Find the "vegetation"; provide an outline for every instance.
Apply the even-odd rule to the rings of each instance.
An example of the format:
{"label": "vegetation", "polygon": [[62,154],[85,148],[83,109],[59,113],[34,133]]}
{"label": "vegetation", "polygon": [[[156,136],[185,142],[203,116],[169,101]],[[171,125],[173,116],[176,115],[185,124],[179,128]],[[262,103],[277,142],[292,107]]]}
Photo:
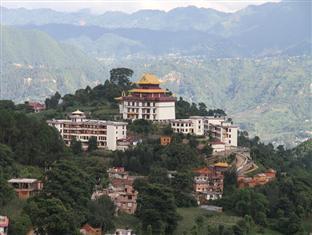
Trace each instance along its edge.
{"label": "vegetation", "polygon": [[[308,132],[310,128],[310,114],[311,110],[309,98],[310,73],[312,60],[310,55],[294,57],[282,57],[276,56],[261,58],[237,58],[215,59],[204,57],[199,58],[189,57],[165,57],[145,59],[131,57],[121,61],[102,61],[104,65],[112,67],[121,64],[134,70],[137,77],[145,71],[149,71],[159,76],[163,81],[161,86],[167,88],[175,94],[182,97],[191,104],[202,102],[210,109],[221,108],[230,116],[234,118],[234,122],[239,124],[241,128],[247,130],[251,136],[258,135],[266,142],[280,143],[292,147],[306,138],[312,138]],[[177,117],[186,117],[186,115],[177,108]]]}
{"label": "vegetation", "polygon": [[[92,89],[87,87],[74,94],[61,97],[57,94],[47,99],[48,110],[38,114],[29,113],[25,105],[16,105],[9,101],[0,101],[0,214],[7,214],[10,218],[10,234],[23,234],[32,227],[43,234],[77,234],[79,227],[86,223],[99,227],[106,231],[111,231],[118,226],[132,226],[138,233],[145,234],[247,234],[264,231],[278,231],[283,234],[299,234],[309,229],[306,221],[311,217],[312,207],[311,162],[312,148],[310,140],[293,149],[286,150],[282,145],[274,148],[272,144],[263,144],[258,137],[250,139],[246,131],[239,134],[239,145],[250,148],[252,158],[264,168],[275,168],[279,173],[276,181],[264,186],[251,189],[238,190],[236,186],[235,173],[230,171],[225,174],[225,191],[223,199],[214,202],[224,208],[225,214],[211,214],[196,208],[197,204],[192,194],[193,168],[205,166],[205,157],[211,153],[210,148],[196,149],[201,140],[191,136],[174,135],[168,126],[161,128],[149,122],[140,120],[132,123],[129,127],[134,135],[144,136],[142,143],[126,151],[102,152],[96,149],[96,142],[90,138],[88,151],[82,151],[80,141],[73,140],[71,149],[66,147],[56,130],[48,126],[44,120],[56,114],[64,117],[68,111],[81,105],[99,108],[98,104],[105,104],[112,107],[116,105],[113,97],[122,92],[121,85],[126,90],[132,86],[128,77],[132,74],[129,69],[112,70],[112,77],[107,82]],[[123,215],[116,217],[114,204],[105,196],[92,202],[91,195],[96,186],[107,186],[108,182],[106,169],[113,166],[124,166],[131,174],[146,176],[135,181],[135,187],[138,192],[138,209],[134,216]],[[24,202],[18,200],[6,181],[10,178],[23,176],[40,178],[45,183],[42,192]],[[223,115],[223,110],[209,110],[202,104],[190,104],[180,98],[177,106],[181,115],[185,112],[189,115]],[[164,146],[159,145],[159,137],[162,133],[172,135],[173,139],[171,144]]]}
{"label": "vegetation", "polygon": [[251,139],[246,138],[246,133],[240,133],[239,142],[242,146],[247,146],[251,148],[251,153],[254,160],[267,168],[272,168],[278,170],[278,176],[277,180],[264,186],[253,189],[247,189],[239,190],[234,187],[227,187],[226,194],[218,204],[240,216],[250,215],[254,222],[259,225],[280,231],[283,234],[299,234],[304,231],[303,224],[304,218],[308,218],[312,211],[312,185],[309,180],[312,172],[311,164],[312,148],[312,142],[308,141],[291,150],[285,150],[282,145],[275,149],[270,143],[268,145],[261,143],[259,137]]}

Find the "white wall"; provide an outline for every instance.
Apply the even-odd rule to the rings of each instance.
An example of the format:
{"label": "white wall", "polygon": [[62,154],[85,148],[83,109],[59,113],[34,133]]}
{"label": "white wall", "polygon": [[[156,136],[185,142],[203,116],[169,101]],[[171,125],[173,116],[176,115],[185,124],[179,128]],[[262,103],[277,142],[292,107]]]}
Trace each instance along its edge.
{"label": "white wall", "polygon": [[171,120],[175,119],[175,102],[159,102],[155,104],[156,110],[156,119],[159,120]]}

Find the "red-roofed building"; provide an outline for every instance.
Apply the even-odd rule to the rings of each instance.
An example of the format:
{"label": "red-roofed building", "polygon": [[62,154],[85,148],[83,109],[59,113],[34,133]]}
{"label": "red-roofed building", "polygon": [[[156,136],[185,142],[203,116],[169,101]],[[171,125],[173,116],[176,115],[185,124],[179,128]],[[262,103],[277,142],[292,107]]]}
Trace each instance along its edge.
{"label": "red-roofed building", "polygon": [[20,200],[21,199],[27,199],[32,196],[36,195],[43,187],[43,185],[42,181],[36,179],[24,178],[15,178],[17,179],[12,179],[8,180],[8,183],[13,187],[17,194]]}
{"label": "red-roofed building", "polygon": [[266,173],[261,173],[257,174],[253,177],[248,177],[241,175],[237,177],[237,182],[238,188],[250,188],[258,186],[267,184],[267,183],[271,182],[276,179],[276,171],[272,169],[270,169],[265,172]]}
{"label": "red-roofed building", "polygon": [[193,169],[193,173],[195,174],[194,181],[194,189],[198,203],[201,204],[205,204],[209,200],[213,200],[222,198],[223,190],[223,181],[224,177],[222,173],[219,171],[217,171],[213,168],[204,167],[204,168]]}
{"label": "red-roofed building", "polygon": [[80,234],[81,233],[84,235],[102,235],[102,233],[101,228],[94,228],[90,225],[89,224],[85,224],[80,230]]}
{"label": "red-roofed building", "polygon": [[46,109],[46,108],[45,104],[44,104],[37,102],[26,102],[25,104],[32,110],[36,113],[39,112],[40,112]]}
{"label": "red-roofed building", "polygon": [[0,216],[0,235],[8,235],[9,220],[7,216]]}
{"label": "red-roofed building", "polygon": [[215,142],[210,142],[210,146],[212,147],[214,153],[223,152],[226,150],[226,146],[224,142],[218,141],[213,141]]}
{"label": "red-roofed building", "polygon": [[116,206],[117,212],[122,212],[131,214],[135,213],[137,206],[136,202],[138,193],[133,187],[133,181],[137,178],[141,176],[129,176],[128,172],[122,167],[114,167],[107,170],[109,176],[110,184],[108,188],[101,190],[103,191],[98,191],[94,192],[91,199],[95,200],[96,199],[104,195],[109,196]]}

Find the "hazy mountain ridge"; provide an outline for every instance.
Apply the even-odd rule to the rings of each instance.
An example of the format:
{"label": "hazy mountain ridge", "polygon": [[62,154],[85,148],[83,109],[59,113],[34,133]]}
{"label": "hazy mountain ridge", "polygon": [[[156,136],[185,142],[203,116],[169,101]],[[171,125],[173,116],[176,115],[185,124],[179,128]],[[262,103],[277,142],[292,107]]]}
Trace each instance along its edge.
{"label": "hazy mountain ridge", "polygon": [[[29,10],[24,8],[14,9],[10,9],[2,7],[2,11],[4,16],[3,23],[10,25],[18,25],[31,24],[40,25],[53,23],[58,24],[90,25],[97,26],[103,26],[107,28],[144,28],[158,30],[185,30],[189,29],[206,30],[221,20],[223,20],[228,14],[211,9],[201,8],[191,6],[187,7],[176,8],[167,12],[156,10],[142,10],[129,14],[122,12],[108,12],[98,15],[91,14],[90,11],[81,10],[81,11],[70,13],[54,11],[50,9],[39,9]],[[201,17],[201,21],[193,21],[200,16]]]}
{"label": "hazy mountain ridge", "polygon": [[[310,2],[281,2],[277,3],[269,3],[258,6],[251,6],[234,13],[225,13],[210,9],[191,7],[177,8],[168,12],[153,10],[143,10],[130,14],[119,12],[109,12],[99,15],[93,15],[88,11],[81,11],[73,13],[63,13],[44,9],[40,10],[12,9],[4,9],[3,23],[38,29],[47,32],[57,40],[66,40],[82,49],[87,48],[94,49],[84,51],[98,57],[120,55],[126,56],[130,54],[153,55],[164,55],[170,53],[185,55],[205,55],[213,58],[222,57],[242,57],[259,56],[311,54],[311,14],[309,10],[312,6]],[[97,39],[108,33],[114,34],[114,38],[123,38],[119,43],[121,50],[110,54],[102,53],[106,49],[105,45],[98,43]],[[96,46],[88,46],[80,45],[82,36],[89,37]],[[114,39],[105,39],[108,44],[114,43]],[[133,43],[143,45],[139,47],[133,48]]]}
{"label": "hazy mountain ridge", "polygon": [[26,30],[16,29],[11,27],[1,26],[2,38],[3,54],[1,62],[3,66],[2,81],[2,88],[1,98],[23,101],[29,99],[43,99],[57,90],[61,92],[73,91],[75,89],[88,85],[94,85],[102,80],[102,69],[98,64],[96,60],[89,57],[81,51],[71,46],[62,44],[56,41],[45,33],[34,30]]}

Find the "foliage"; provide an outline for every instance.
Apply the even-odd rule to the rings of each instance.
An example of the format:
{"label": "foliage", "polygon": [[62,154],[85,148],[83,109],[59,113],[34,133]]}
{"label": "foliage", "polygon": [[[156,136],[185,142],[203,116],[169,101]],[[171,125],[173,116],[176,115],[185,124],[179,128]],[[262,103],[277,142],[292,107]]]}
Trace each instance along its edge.
{"label": "foliage", "polygon": [[0,144],[0,176],[2,177],[9,178],[12,174],[16,174],[16,167],[14,163],[13,154],[10,148],[6,145]]}
{"label": "foliage", "polygon": [[49,109],[53,108],[55,109],[59,103],[59,102],[61,98],[61,96],[57,91],[54,95],[49,98],[48,97],[45,101],[46,108]]}
{"label": "foliage", "polygon": [[75,154],[77,155],[82,153],[83,152],[82,145],[81,141],[76,139],[77,138],[73,138],[71,141],[70,147],[74,155]]}
{"label": "foliage", "polygon": [[86,173],[82,170],[77,167],[73,162],[67,161],[61,161],[52,165],[52,169],[47,172],[46,175],[47,179],[44,183],[43,195],[45,195],[61,200],[63,205],[69,210],[73,210],[75,214],[75,218],[77,223],[85,221],[85,217],[87,213],[87,204],[91,197],[92,190],[95,183],[95,179],[90,179]]}
{"label": "foliage", "polygon": [[110,82],[111,82],[116,85],[123,90],[126,91],[133,87],[131,83],[130,80],[131,76],[132,78],[133,72],[131,69],[125,68],[118,68],[110,70]]}
{"label": "foliage", "polygon": [[[310,141],[308,141],[291,150],[285,150],[283,146],[279,146],[275,149],[271,144],[267,144],[261,143],[259,137],[254,138],[249,140],[246,133],[241,133],[239,138],[240,140],[239,144],[250,147],[252,156],[257,163],[269,168],[277,169],[278,173],[278,178],[273,182],[264,186],[251,189],[238,190],[231,187],[225,187],[225,195],[219,203],[227,210],[233,211],[239,215],[250,215],[256,223],[265,226],[271,225],[272,228],[277,230],[284,234],[293,234],[303,232],[302,222],[305,217],[309,216],[312,211],[312,185],[309,180],[312,176],[311,159],[312,149],[309,147]],[[229,177],[225,176],[225,182],[231,183],[231,174]]]}
{"label": "foliage", "polygon": [[76,218],[73,211],[66,208],[60,199],[54,197],[50,198],[46,197],[36,197],[29,200],[28,204],[25,209],[25,210],[29,216],[36,231],[41,234],[53,235],[56,234],[79,234],[77,230],[78,224],[78,220],[74,219]]}
{"label": "foliage", "polygon": [[191,116],[226,116],[226,114],[223,110],[219,109],[207,110],[207,106],[204,103],[200,102],[197,108],[197,104],[195,103],[190,104],[190,103],[184,100],[183,99],[181,96],[180,98],[176,103],[176,118],[187,118]]}
{"label": "foliage", "polygon": [[27,213],[21,213],[20,215],[14,216],[9,217],[10,221],[9,227],[10,235],[12,234],[13,235],[27,234],[27,233],[31,227],[32,226],[31,221]]}
{"label": "foliage", "polygon": [[143,119],[139,119],[135,120],[131,123],[128,125],[128,129],[133,132],[140,134],[146,134],[144,135],[151,134],[153,131],[153,123],[150,121]]}
{"label": "foliage", "polygon": [[203,161],[196,153],[193,148],[188,145],[184,144],[181,144],[173,143],[164,148],[161,153],[161,157],[164,161],[164,165],[170,170],[187,169],[193,167],[195,167],[203,163]]}
{"label": "foliage", "polygon": [[136,214],[142,220],[143,230],[147,231],[146,230],[149,225],[151,225],[154,233],[160,233],[163,226],[165,232],[169,234],[173,232],[177,225],[178,216],[176,210],[174,199],[172,192],[168,187],[158,184],[150,184],[146,183],[146,184],[137,185],[136,190],[140,191],[139,192],[137,201],[138,207]]}
{"label": "foliage", "polygon": [[89,224],[95,227],[100,227],[104,231],[108,231],[114,228],[113,220],[114,218],[115,210],[115,206],[114,204],[108,196],[102,196],[96,200],[90,201],[89,202],[87,206],[88,207],[88,211],[87,220]]}
{"label": "foliage", "polygon": [[24,164],[31,164],[41,166],[47,166],[56,160],[60,159],[64,151],[64,144],[56,129],[48,126],[44,121],[40,121],[34,118],[31,118],[22,113],[4,110],[0,110],[0,143],[8,145],[10,147],[17,162]]}
{"label": "foliage", "polygon": [[9,201],[13,199],[15,195],[15,192],[13,190],[8,184],[7,180],[5,179],[0,175],[0,206],[2,207],[7,204],[9,203]]}
{"label": "foliage", "polygon": [[97,137],[95,136],[91,136],[88,141],[88,151],[91,152],[97,149]]}

